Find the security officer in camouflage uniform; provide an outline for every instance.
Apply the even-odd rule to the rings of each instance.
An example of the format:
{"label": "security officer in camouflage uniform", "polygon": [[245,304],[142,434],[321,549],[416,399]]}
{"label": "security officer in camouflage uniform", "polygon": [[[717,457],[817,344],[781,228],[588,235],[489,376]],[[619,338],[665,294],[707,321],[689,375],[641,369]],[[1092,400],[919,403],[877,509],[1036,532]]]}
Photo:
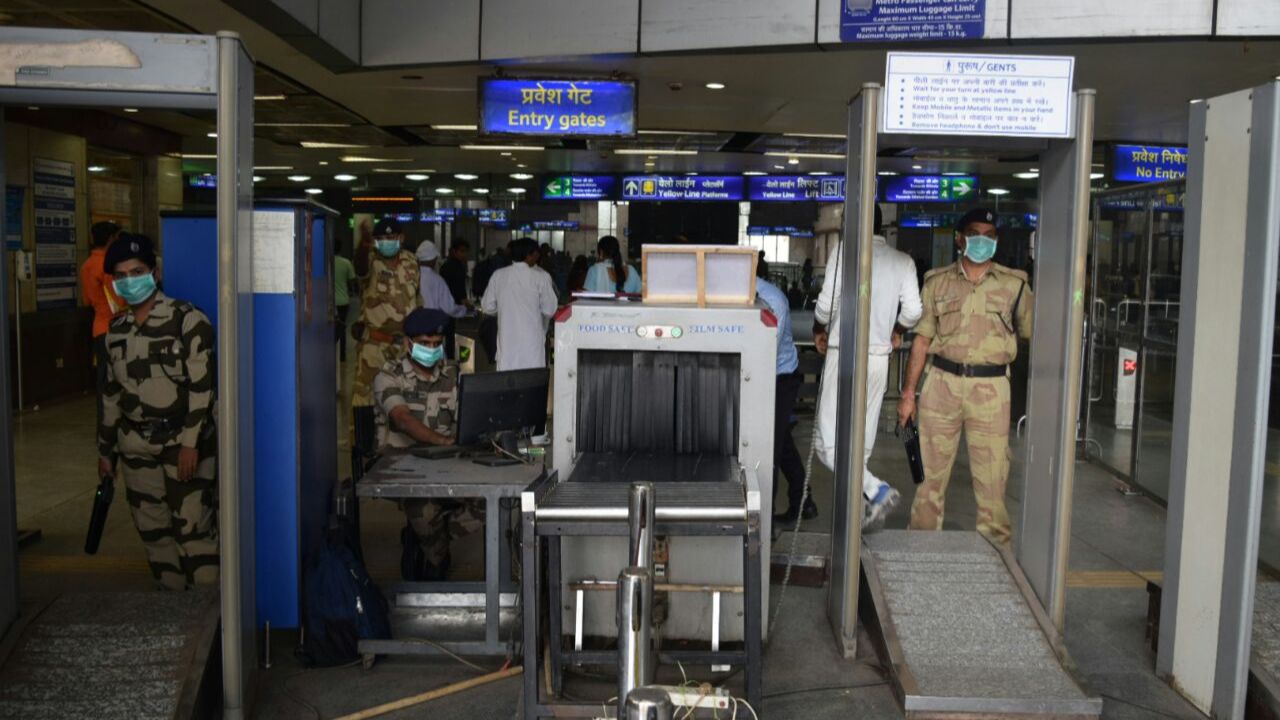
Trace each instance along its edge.
{"label": "security officer in camouflage uniform", "polygon": [[[454,444],[456,432],[458,367],[444,357],[444,344],[451,318],[440,310],[419,308],[412,311],[405,320],[402,358],[385,362],[372,383],[375,400],[379,451],[423,445],[449,446]],[[479,529],[483,524],[483,506],[479,501],[423,500],[405,500],[404,508],[412,537],[406,537],[406,554],[401,571],[407,580],[445,580],[450,562],[450,541]]]}
{"label": "security officer in camouflage uniform", "polygon": [[191,304],[166,297],[157,287],[155,276],[156,258],[151,241],[142,235],[123,235],[106,251],[104,271],[114,277],[114,290],[130,307],[113,321],[106,336],[107,380],[102,398],[103,412],[98,434],[100,476],[112,475],[119,462],[133,519],[141,537],[153,574],[164,589],[177,590],[218,583],[216,424],[214,409],[214,331],[207,317]]}
{"label": "security officer in camouflage uniform", "polygon": [[1008,543],[1012,535],[1004,499],[1009,471],[1010,386],[1009,367],[1016,357],[1018,337],[1031,338],[1033,299],[1026,273],[991,262],[997,246],[996,217],[990,210],[978,209],[965,214],[955,228],[956,243],[963,256],[955,263],[926,273],[922,294],[923,317],[917,326],[898,412],[900,424],[917,415],[915,391],[928,356],[933,367],[921,389],[918,414],[925,482],[918,487],[911,511],[911,529],[940,530],[943,525],[946,492],[962,428],[965,432],[977,507],[977,530],[995,542]]}
{"label": "security officer in camouflage uniform", "polygon": [[355,254],[355,268],[363,284],[360,317],[351,330],[357,341],[357,366],[352,396],[356,449],[367,454],[374,450],[374,399],[372,389],[374,378],[386,363],[402,359],[405,347],[400,336],[402,325],[408,314],[419,305],[419,268],[414,254],[402,247],[404,236],[397,221],[389,218],[375,225],[371,235],[362,240]]}

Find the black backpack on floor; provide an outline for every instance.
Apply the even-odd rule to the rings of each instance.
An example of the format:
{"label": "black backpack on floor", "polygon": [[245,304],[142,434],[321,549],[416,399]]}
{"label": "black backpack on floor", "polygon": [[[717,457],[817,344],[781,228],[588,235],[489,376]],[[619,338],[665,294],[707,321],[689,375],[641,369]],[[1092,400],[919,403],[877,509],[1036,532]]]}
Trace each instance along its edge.
{"label": "black backpack on floor", "polygon": [[326,667],[350,663],[359,658],[358,641],[362,639],[386,639],[391,637],[388,602],[369,576],[363,564],[337,534],[331,536],[305,570],[303,585],[303,644],[300,652],[304,662],[311,666]]}

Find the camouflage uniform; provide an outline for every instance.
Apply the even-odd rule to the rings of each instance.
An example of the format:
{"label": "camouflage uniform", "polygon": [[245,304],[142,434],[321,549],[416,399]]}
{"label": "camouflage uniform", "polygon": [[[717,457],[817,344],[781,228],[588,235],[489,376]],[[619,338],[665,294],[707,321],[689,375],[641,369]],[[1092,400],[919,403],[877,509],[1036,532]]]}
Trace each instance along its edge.
{"label": "camouflage uniform", "polygon": [[[432,379],[424,380],[415,371],[413,362],[407,357],[385,364],[372,382],[375,401],[378,444],[380,449],[413,447],[418,444],[412,437],[393,428],[389,418],[392,410],[403,405],[426,426],[440,433],[452,435],[456,432],[457,392],[458,368],[453,362],[443,361],[436,369]],[[427,561],[436,568],[447,568],[451,541],[483,528],[484,506],[481,500],[405,500],[403,504],[407,519],[417,537]]]}
{"label": "camouflage uniform", "polygon": [[[154,576],[165,589],[181,590],[192,586],[218,583],[218,535],[216,521],[216,420],[214,412],[214,331],[207,317],[192,305],[157,294],[156,303],[144,323],[138,326],[131,311],[115,318],[106,336],[108,362],[98,443],[100,456],[120,463],[128,502]],[[187,482],[178,481],[178,458],[181,447],[197,448],[200,457],[194,476]]]}
{"label": "camouflage uniform", "polygon": [[353,388],[352,403],[354,407],[366,407],[374,405],[372,389],[374,378],[387,363],[398,360],[404,355],[399,337],[405,316],[418,306],[419,269],[415,256],[407,250],[401,250],[394,266],[390,260],[371,252],[369,275],[365,279],[359,322],[364,324],[364,333],[357,349],[358,364]]}
{"label": "camouflage uniform", "polygon": [[[943,523],[946,493],[962,427],[965,431],[977,506],[977,531],[998,542],[1007,543],[1012,533],[1004,500],[1009,468],[1010,386],[1007,374],[997,377],[963,377],[934,366],[928,370],[919,401],[918,413],[925,481],[917,490],[911,513],[912,529],[941,530]],[[915,332],[930,339],[929,355],[965,365],[1008,365],[1017,357],[1017,335],[1031,337],[1033,300],[1026,274],[993,263],[976,285],[968,280],[959,262],[927,273],[922,294],[924,314]]]}

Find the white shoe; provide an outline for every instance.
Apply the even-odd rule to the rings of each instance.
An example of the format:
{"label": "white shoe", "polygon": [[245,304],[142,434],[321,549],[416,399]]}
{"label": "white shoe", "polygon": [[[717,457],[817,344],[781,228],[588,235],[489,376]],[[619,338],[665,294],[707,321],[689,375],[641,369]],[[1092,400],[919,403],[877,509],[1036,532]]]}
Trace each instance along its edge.
{"label": "white shoe", "polygon": [[875,498],[868,500],[864,499],[864,513],[863,532],[874,532],[882,529],[887,518],[901,500],[900,492],[886,484],[881,486]]}

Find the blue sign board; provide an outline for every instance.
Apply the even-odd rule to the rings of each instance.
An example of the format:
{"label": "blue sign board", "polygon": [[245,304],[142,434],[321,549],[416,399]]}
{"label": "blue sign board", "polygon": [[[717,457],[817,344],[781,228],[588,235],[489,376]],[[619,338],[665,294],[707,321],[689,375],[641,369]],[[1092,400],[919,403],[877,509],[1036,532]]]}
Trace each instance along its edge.
{"label": "blue sign board", "polygon": [[879,184],[883,202],[959,202],[978,198],[978,182],[975,176],[914,175],[881,178]]}
{"label": "blue sign board", "polygon": [[644,175],[642,176],[625,176],[622,181],[622,196],[623,200],[654,201],[742,201],[744,186],[743,176],[676,176]]}
{"label": "blue sign board", "polygon": [[747,179],[747,199],[753,202],[762,201],[798,201],[843,202],[845,198],[845,178],[841,176],[752,176]]}
{"label": "blue sign board", "polygon": [[985,0],[841,0],[840,40],[846,42],[947,41],[965,39],[982,39],[985,31]]}
{"label": "blue sign board", "polygon": [[613,197],[616,184],[616,177],[607,175],[594,175],[590,176],[574,175],[554,176],[545,178],[543,185],[543,198],[550,200],[593,200],[608,199]]}
{"label": "blue sign board", "polygon": [[478,219],[480,224],[485,225],[505,226],[509,222],[508,210],[503,208],[486,208],[478,210]]}
{"label": "blue sign board", "polygon": [[205,188],[212,189],[217,187],[217,178],[215,174],[207,173],[199,175],[192,175],[188,176],[188,185],[195,188]]}
{"label": "blue sign board", "polygon": [[24,204],[24,186],[7,186],[5,198],[5,244],[7,250],[22,250],[22,224]]}
{"label": "blue sign board", "polygon": [[803,230],[796,226],[749,226],[747,229],[747,236],[776,236],[781,235],[802,238],[813,238],[815,233],[811,230]]}
{"label": "blue sign board", "polygon": [[522,231],[547,230],[571,230],[575,231],[580,229],[580,222],[567,220],[548,220],[546,221],[533,221],[522,224],[517,230]]}
{"label": "blue sign board", "polygon": [[1140,145],[1116,145],[1114,151],[1113,176],[1117,182],[1158,182],[1185,178],[1187,169],[1188,151],[1186,147],[1146,146]]}
{"label": "blue sign board", "polygon": [[489,78],[480,80],[480,133],[485,134],[574,136],[632,136],[636,134],[636,83],[629,81],[522,79]]}

